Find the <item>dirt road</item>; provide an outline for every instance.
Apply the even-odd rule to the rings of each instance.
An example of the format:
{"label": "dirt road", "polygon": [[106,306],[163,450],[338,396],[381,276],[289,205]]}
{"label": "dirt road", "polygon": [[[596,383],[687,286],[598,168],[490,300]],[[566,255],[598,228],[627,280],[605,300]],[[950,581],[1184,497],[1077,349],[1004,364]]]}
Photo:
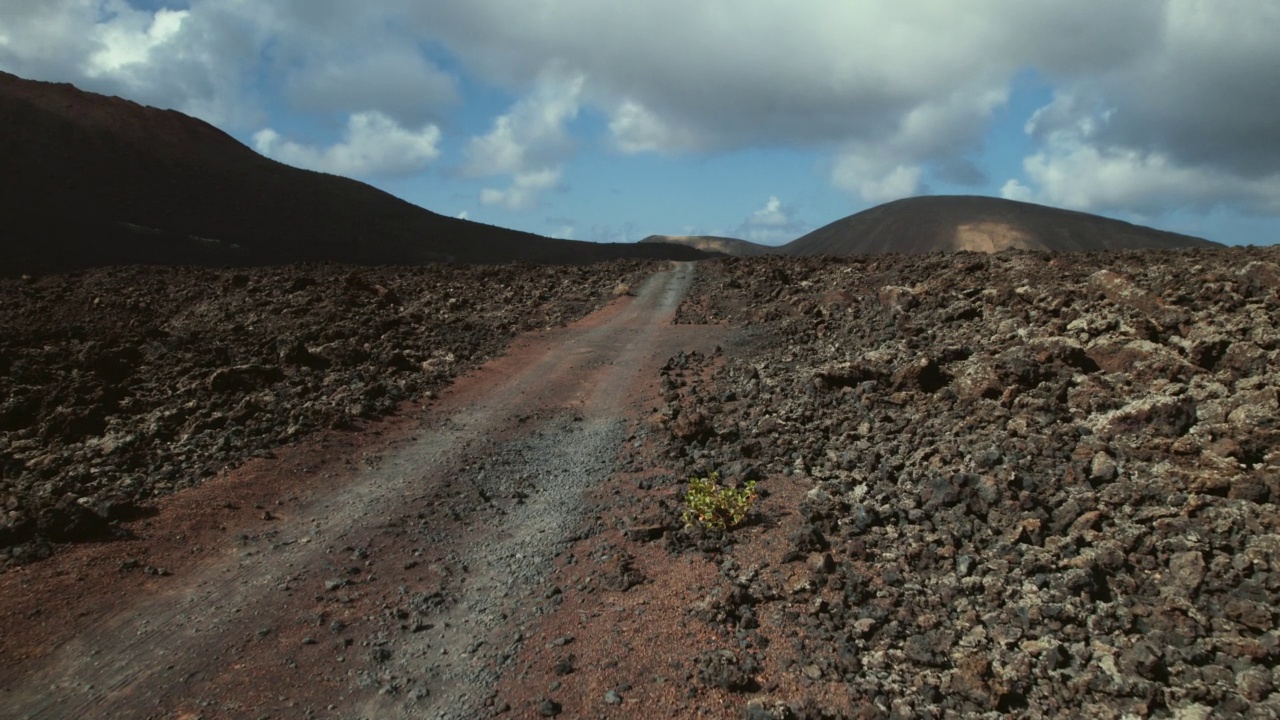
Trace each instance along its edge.
{"label": "dirt road", "polygon": [[508,354],[460,381],[429,407],[363,435],[321,438],[237,470],[165,502],[158,516],[135,525],[136,540],[73,548],[49,560],[0,576],[0,716],[18,718],[111,717],[475,717],[494,702],[491,689],[525,639],[526,627],[558,602],[545,582],[557,555],[582,531],[583,493],[607,479],[660,366],[674,351],[714,346],[718,330],[670,324],[695,268],[686,262],[653,276],[630,297],[567,328],[522,339]]}

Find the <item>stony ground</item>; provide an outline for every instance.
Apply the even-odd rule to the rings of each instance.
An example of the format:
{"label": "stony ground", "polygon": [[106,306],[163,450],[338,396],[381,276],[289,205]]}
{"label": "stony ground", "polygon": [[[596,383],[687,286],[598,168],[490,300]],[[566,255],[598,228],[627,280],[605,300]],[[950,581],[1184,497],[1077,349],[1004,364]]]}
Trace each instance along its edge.
{"label": "stony ground", "polygon": [[726,535],[684,531],[669,502],[666,543],[672,553],[703,553],[720,564],[720,581],[690,613],[720,628],[726,648],[701,659],[699,680],[740,694],[748,717],[951,717],[990,713],[1034,717],[1280,717],[1280,635],[1275,626],[1280,594],[1280,253],[1275,248],[1123,254],[1019,254],[793,260],[753,259],[706,262],[681,315],[688,322],[722,321],[743,331],[722,357],[685,357],[666,377],[667,402],[653,422],[663,433],[670,468],[719,473],[732,484],[758,478],[764,491],[802,480],[807,489],[791,509],[764,502],[755,521]]}
{"label": "stony ground", "polygon": [[[119,525],[126,534],[111,542],[66,543],[48,559],[9,567],[0,581],[0,705],[14,718],[110,717],[474,718],[541,707],[547,690],[529,682],[498,693],[496,680],[519,677],[517,654],[557,643],[539,626],[575,588],[557,591],[551,580],[557,562],[575,556],[576,542],[598,536],[601,525],[587,497],[612,483],[620,448],[629,444],[628,427],[643,414],[666,359],[691,349],[712,353],[723,328],[674,324],[671,320],[697,269],[688,263],[654,269],[633,292],[564,327],[523,334],[499,356],[460,376],[433,399],[403,404],[396,416],[361,423],[360,432],[324,429],[222,472],[190,489],[155,498],[155,514]],[[572,650],[592,648],[583,635]]]}
{"label": "stony ground", "polygon": [[371,268],[325,265],[231,271],[133,267],[0,281],[0,561],[0,565],[47,556],[56,542],[110,538],[119,534],[118,522],[147,514],[154,497],[195,485],[220,470],[321,429],[354,427],[441,388],[462,372],[497,354],[520,332],[562,325],[598,307],[659,265],[637,261],[581,267],[538,266]]}
{"label": "stony ground", "polygon": [[[463,554],[489,541],[446,536],[450,517],[475,534],[539,505],[527,481],[553,488],[565,437],[593,434],[579,407],[626,409],[631,426],[589,446],[620,444],[611,478],[583,497],[581,529],[560,528],[555,570],[522,580],[520,626],[491,628],[502,669],[484,707],[497,716],[829,718],[998,717],[1280,717],[1280,515],[1280,249],[1227,249],[1168,253],[947,255],[826,259],[763,258],[701,262],[687,298],[656,346],[685,348],[662,365],[610,359],[626,328],[596,335],[590,324],[548,346],[545,363],[564,352],[563,397],[515,413],[511,428],[534,427],[509,445],[440,416],[442,444],[456,432],[480,433],[443,478],[488,489],[478,495],[445,482],[380,529],[356,523],[322,542],[397,559],[405,526],[436,539],[412,552]],[[159,494],[310,431],[355,423],[446,384],[461,364],[497,353],[511,333],[572,318],[646,272],[641,265],[576,269],[193,271],[118,270],[0,285],[1,448],[9,553],[23,560],[44,551],[70,517],[108,536],[136,527],[161,557],[163,517],[115,526]],[[470,585],[430,574],[458,559],[422,560],[381,562],[345,601],[343,644],[384,648],[386,632],[415,627],[396,613],[398,583],[417,593],[422,569],[451,593]],[[680,511],[687,478],[716,471],[728,484],[757,480],[761,496],[744,526],[723,533],[687,527]],[[322,665],[323,687],[283,684],[298,709],[324,695],[373,693],[340,665]],[[32,587],[84,588],[111,553],[103,547],[71,572],[31,572]],[[310,668],[284,641],[239,644],[230,656],[274,669],[282,653]],[[243,523],[274,523],[281,537],[306,536],[308,519],[286,501],[285,519],[256,509]],[[630,363],[648,373],[619,406],[601,379],[628,376]],[[467,405],[477,385],[453,403],[470,414],[505,413],[502,396]],[[496,387],[529,361],[514,357],[475,377]],[[220,519],[200,544],[217,549],[243,531]],[[324,512],[335,506],[303,470],[295,481]],[[254,560],[271,580],[274,555],[303,549],[283,541]],[[357,717],[340,704],[281,716]],[[407,655],[392,642],[393,658],[369,661],[383,674]],[[424,680],[438,699],[458,691]],[[347,589],[314,591],[317,604]],[[289,601],[307,606],[311,586]],[[204,691],[219,698],[221,674]]]}

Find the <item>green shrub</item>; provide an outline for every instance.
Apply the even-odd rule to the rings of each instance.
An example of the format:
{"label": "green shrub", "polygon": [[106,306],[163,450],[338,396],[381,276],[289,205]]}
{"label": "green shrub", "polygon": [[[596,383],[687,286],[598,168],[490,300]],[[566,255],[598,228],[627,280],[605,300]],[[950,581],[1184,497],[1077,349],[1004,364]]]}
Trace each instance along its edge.
{"label": "green shrub", "polygon": [[755,490],[756,481],[749,481],[740,489],[718,485],[719,474],[714,472],[707,478],[690,478],[689,489],[685,497],[685,507],[683,518],[687,525],[700,524],[705,527],[723,530],[730,529],[741,524],[749,513],[757,497]]}

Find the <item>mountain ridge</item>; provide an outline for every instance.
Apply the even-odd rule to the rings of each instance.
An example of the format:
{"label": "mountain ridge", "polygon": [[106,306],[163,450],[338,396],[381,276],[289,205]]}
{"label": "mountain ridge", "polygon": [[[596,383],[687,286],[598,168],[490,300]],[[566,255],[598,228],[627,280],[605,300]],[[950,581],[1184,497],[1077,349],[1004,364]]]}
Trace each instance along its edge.
{"label": "mountain ridge", "polygon": [[211,124],[172,110],[159,110],[126,99],[87,92],[68,84],[43,83],[0,72],[0,156],[7,159],[11,190],[0,195],[0,210],[8,220],[0,230],[0,273],[64,271],[109,264],[269,265],[296,262],[336,261],[363,264],[418,264],[431,261],[584,263],[619,258],[699,259],[705,255],[688,248],[668,245],[602,244],[554,239],[440,215],[353,179],[291,167],[262,156]]}

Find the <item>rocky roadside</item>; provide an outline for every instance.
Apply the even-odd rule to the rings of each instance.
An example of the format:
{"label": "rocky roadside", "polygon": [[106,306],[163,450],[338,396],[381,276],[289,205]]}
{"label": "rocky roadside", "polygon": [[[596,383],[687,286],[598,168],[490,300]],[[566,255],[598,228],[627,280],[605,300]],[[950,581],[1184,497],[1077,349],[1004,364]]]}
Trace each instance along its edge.
{"label": "rocky roadside", "polygon": [[[1279,715],[1280,250],[1233,250],[1082,255],[1004,254],[703,262],[679,316],[690,322],[722,322],[731,330],[720,351],[676,353],[662,370],[649,416],[627,433],[612,427],[590,444],[593,469],[621,442],[615,475],[584,508],[579,545],[557,553],[558,573],[542,599],[560,609],[517,641],[489,711],[510,716],[617,717],[620,714],[754,718],[880,717],[1274,717]],[[458,280],[426,270],[305,270],[317,283],[289,292],[293,270],[209,274],[209,287],[174,281],[172,295],[200,300],[171,311],[154,339],[128,326],[133,317],[118,308],[168,295],[134,289],[165,275],[104,270],[114,282],[94,286],[91,274],[1,286],[5,323],[27,329],[23,345],[0,344],[6,404],[33,392],[9,392],[15,378],[39,378],[42,357],[69,379],[48,382],[54,397],[118,386],[158,403],[161,388],[196,407],[229,415],[222,427],[186,434],[217,442],[265,411],[228,417],[246,399],[264,390],[214,390],[213,377],[230,367],[276,367],[285,375],[267,389],[294,399],[295,378],[318,406],[316,428],[361,422],[345,383],[382,383],[388,392],[428,371],[435,350],[499,334],[484,307],[513,326],[530,316],[534,328],[552,312],[556,287],[595,288],[574,297],[608,297],[620,273],[593,280],[579,269],[551,269],[545,285],[526,276],[471,278],[467,298],[497,296],[502,282],[517,283],[542,304],[473,306],[445,329],[425,321],[452,297],[411,288],[439,287]],[[761,497],[746,525],[724,534],[684,527],[680,496],[689,475],[714,471],[733,484],[758,478]],[[121,305],[94,328],[113,349],[124,332],[135,332],[149,372],[166,378],[163,359],[199,370],[167,386],[138,371],[109,382],[94,356],[49,351],[65,345],[82,352],[77,318],[96,298]],[[289,337],[288,321],[306,320],[302,350],[332,363],[322,369],[283,360],[280,338]],[[35,439],[38,427],[3,431],[5,503],[42,494],[16,494],[15,431]],[[352,344],[369,356],[344,364],[325,354],[330,324],[362,342]],[[77,468],[97,451],[94,437],[52,444]],[[153,439],[139,460],[181,456],[176,434]],[[506,478],[530,463],[523,445],[510,445]],[[89,391],[51,408],[97,408]],[[419,368],[388,372],[397,349]],[[293,400],[280,404],[304,419],[313,407]],[[202,337],[188,356],[173,338]],[[279,443],[280,417],[260,437]],[[323,284],[309,304],[289,299]],[[9,321],[10,309],[29,307],[22,324]],[[369,661],[390,668],[408,653]],[[326,374],[350,373],[341,384],[325,385]],[[467,604],[459,613],[488,622]]]}
{"label": "rocky roadside", "polygon": [[624,261],[582,267],[526,266],[375,268],[323,265],[238,270],[126,267],[0,282],[0,565],[45,557],[57,543],[108,538],[120,534],[117,524],[147,514],[152,498],[194,485],[224,469],[325,428],[358,428],[362,422],[393,412],[401,403],[425,397],[499,352],[520,332],[563,325],[590,312],[654,271],[655,263]]}
{"label": "rocky roadside", "polygon": [[[1020,716],[1024,717],[1280,717],[1280,565],[1280,249],[1236,248],[1165,253],[945,255],[824,259],[745,259],[705,262],[680,316],[691,322],[723,321],[739,331],[721,357],[693,355],[674,358],[663,377],[664,404],[650,421],[660,439],[653,454],[672,469],[665,496],[648,507],[663,514],[652,531],[677,558],[691,554],[715,562],[717,581],[684,614],[719,636],[718,646],[690,659],[691,695],[730,692],[745,718]],[[758,478],[765,495],[748,525],[723,535],[683,529],[678,503],[681,478],[715,471],[733,484]]]}

